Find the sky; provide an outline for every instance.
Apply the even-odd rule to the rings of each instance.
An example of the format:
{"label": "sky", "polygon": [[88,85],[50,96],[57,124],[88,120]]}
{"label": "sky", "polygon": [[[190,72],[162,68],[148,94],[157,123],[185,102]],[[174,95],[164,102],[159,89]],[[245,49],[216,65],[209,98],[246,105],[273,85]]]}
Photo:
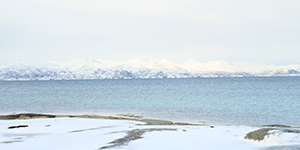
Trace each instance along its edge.
{"label": "sky", "polygon": [[19,62],[37,63],[48,61],[54,61],[63,62],[75,59],[98,58],[116,61],[123,61],[135,58],[139,56],[148,59],[160,60],[165,58],[176,63],[182,63],[192,58],[199,62],[206,62],[214,60],[223,60],[231,62],[245,61],[279,65],[294,64],[300,64],[300,0],[185,0],[153,0],[149,1],[133,0],[13,0],[0,0],[0,64]]}

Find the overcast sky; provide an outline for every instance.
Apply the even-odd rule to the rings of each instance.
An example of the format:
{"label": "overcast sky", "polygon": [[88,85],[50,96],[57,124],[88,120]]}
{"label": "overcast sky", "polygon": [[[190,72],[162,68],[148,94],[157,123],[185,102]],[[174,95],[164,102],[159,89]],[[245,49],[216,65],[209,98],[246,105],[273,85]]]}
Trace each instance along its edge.
{"label": "overcast sky", "polygon": [[300,64],[300,0],[169,0],[55,0],[0,0],[0,64],[15,62],[25,62],[34,63],[48,61],[55,61],[62,62],[80,58],[100,58],[115,61],[122,61],[134,58],[139,56],[144,58],[157,60],[166,58],[176,63],[181,63],[191,58],[199,62],[207,62],[213,60],[223,60],[233,62],[244,61],[257,62],[269,64]]}

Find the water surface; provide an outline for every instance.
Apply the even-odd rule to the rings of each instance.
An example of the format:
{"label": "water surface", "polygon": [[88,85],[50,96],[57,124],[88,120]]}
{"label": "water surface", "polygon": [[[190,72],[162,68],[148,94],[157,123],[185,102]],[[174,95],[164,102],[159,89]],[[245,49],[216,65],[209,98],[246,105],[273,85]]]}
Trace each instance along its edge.
{"label": "water surface", "polygon": [[64,113],[68,114],[73,113],[130,113],[155,118],[197,122],[203,121],[226,124],[251,125],[274,124],[283,124],[295,126],[300,126],[300,77],[249,77],[237,78],[232,77],[228,78],[205,78],[183,79],[134,79],[126,80],[122,79],[114,80],[72,80],[50,81],[0,81],[0,114],[6,114],[16,112],[55,113]]}

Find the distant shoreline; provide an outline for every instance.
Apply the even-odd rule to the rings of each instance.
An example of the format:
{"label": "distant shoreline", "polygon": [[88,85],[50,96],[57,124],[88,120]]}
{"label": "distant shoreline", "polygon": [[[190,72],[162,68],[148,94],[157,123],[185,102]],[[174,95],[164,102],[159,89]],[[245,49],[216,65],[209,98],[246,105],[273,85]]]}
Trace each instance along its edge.
{"label": "distant shoreline", "polygon": [[63,63],[53,62],[47,62],[43,64],[38,64],[16,63],[1,65],[0,68],[0,80],[58,80],[91,79],[140,79],[163,78],[195,78],[218,77],[248,77],[271,76],[300,76],[300,65],[288,65],[282,66],[268,65],[253,63],[238,63],[236,64],[222,60],[212,61],[205,63],[200,63],[192,59],[189,60],[181,64],[177,64],[165,59],[163,60],[155,60],[138,57],[138,58],[133,59],[121,62],[115,62],[107,60],[90,58],[86,59],[78,59]]}
{"label": "distant shoreline", "polygon": [[75,79],[1,79],[0,77],[0,82],[3,81],[3,82],[18,81],[80,81],[97,80],[143,80],[168,79],[202,79],[219,78],[269,78],[286,77],[300,77],[300,73],[299,75],[274,75],[270,76],[266,75],[252,76],[219,76],[195,77],[183,77],[169,78],[165,77],[161,78],[93,78]]}

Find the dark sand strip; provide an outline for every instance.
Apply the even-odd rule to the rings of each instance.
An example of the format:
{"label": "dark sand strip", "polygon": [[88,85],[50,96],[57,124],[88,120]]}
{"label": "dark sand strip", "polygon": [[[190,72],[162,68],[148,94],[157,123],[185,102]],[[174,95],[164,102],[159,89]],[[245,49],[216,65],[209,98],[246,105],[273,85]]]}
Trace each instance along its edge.
{"label": "dark sand strip", "polygon": [[81,118],[85,118],[100,119],[104,119],[123,120],[129,120],[145,122],[147,126],[148,125],[204,125],[202,124],[193,124],[181,122],[174,122],[166,120],[152,119],[146,119],[138,117],[124,117],[108,116],[90,115],[55,115],[43,114],[25,113],[19,113],[21,114],[2,115],[0,115],[0,120],[6,120],[25,119],[29,119],[48,118],[56,118],[67,117],[74,118],[72,117]]}

